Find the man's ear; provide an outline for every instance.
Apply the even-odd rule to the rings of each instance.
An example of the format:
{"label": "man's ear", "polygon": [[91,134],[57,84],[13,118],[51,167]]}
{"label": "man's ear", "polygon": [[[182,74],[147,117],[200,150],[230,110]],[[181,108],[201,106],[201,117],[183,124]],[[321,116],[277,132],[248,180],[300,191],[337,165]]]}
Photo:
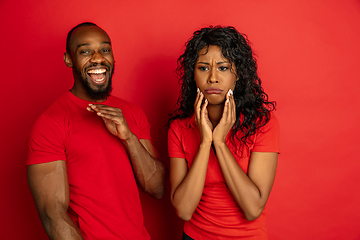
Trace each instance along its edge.
{"label": "man's ear", "polygon": [[73,63],[72,61],[69,53],[65,52],[64,55],[64,61],[67,67],[71,68],[73,67]]}

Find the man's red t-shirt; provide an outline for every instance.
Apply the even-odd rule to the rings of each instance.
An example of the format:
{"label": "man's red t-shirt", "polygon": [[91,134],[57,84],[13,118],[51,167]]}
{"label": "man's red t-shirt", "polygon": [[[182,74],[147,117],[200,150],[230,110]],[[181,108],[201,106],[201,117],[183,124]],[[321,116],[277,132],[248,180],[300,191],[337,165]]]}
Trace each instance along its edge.
{"label": "man's red t-shirt", "polygon": [[[143,216],[138,189],[128,155],[120,140],[107,131],[102,119],[94,113],[87,111],[87,107],[90,102],[81,99],[68,92],[61,97],[37,119],[30,134],[27,165],[45,163],[60,160],[66,161],[70,190],[70,203],[68,214],[79,228],[85,239],[92,240],[107,239],[105,240],[131,239],[148,240],[150,238],[143,224]],[[138,138],[151,140],[150,135],[150,126],[144,113],[138,106],[112,96],[110,96],[103,104],[121,109],[130,129]]]}

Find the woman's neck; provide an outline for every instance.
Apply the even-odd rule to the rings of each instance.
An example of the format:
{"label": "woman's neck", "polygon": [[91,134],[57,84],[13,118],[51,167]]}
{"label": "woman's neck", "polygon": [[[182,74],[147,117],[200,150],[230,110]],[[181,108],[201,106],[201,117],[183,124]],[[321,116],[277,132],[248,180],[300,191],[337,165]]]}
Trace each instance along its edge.
{"label": "woman's neck", "polygon": [[213,125],[214,129],[216,127],[219,122],[221,118],[223,113],[224,106],[223,104],[219,104],[217,105],[209,105],[207,106],[208,114],[209,119]]}

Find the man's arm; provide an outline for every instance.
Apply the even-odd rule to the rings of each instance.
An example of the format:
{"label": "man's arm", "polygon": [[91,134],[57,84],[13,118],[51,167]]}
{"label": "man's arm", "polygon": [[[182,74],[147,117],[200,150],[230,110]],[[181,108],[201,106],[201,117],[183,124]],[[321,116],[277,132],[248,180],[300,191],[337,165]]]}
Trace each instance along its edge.
{"label": "man's arm", "polygon": [[159,199],[163,196],[165,188],[165,169],[163,164],[160,160],[159,154],[151,142],[145,139],[138,139],[136,135],[131,132],[121,110],[122,109],[110,107],[105,105],[97,105],[91,104],[88,110],[94,112],[103,119],[105,125],[109,132],[118,137],[126,149],[131,161],[137,182],[143,191],[158,199]]}
{"label": "man's arm", "polygon": [[70,198],[66,164],[65,161],[60,160],[58,161],[40,164],[29,165],[27,168],[27,175],[29,187],[33,196],[36,207],[45,230],[50,239],[55,240],[84,240],[79,230],[75,224],[66,213],[69,206]]}
{"label": "man's arm", "polygon": [[138,139],[134,133],[130,138],[126,140],[121,140],[126,149],[131,160],[136,179],[139,185],[143,191],[149,194],[153,197],[157,199],[161,199],[164,193],[164,185],[165,171],[163,163],[158,159],[160,159],[156,149],[153,145],[150,140],[142,139],[138,140]]}

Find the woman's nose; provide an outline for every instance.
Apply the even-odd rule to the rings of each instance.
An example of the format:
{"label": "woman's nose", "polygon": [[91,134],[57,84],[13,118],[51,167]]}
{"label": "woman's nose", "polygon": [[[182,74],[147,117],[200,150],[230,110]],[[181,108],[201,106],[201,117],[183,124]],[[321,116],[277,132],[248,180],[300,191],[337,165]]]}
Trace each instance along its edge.
{"label": "woman's nose", "polygon": [[210,72],[209,81],[211,83],[217,83],[218,81],[217,72],[216,74],[216,69],[212,68]]}

